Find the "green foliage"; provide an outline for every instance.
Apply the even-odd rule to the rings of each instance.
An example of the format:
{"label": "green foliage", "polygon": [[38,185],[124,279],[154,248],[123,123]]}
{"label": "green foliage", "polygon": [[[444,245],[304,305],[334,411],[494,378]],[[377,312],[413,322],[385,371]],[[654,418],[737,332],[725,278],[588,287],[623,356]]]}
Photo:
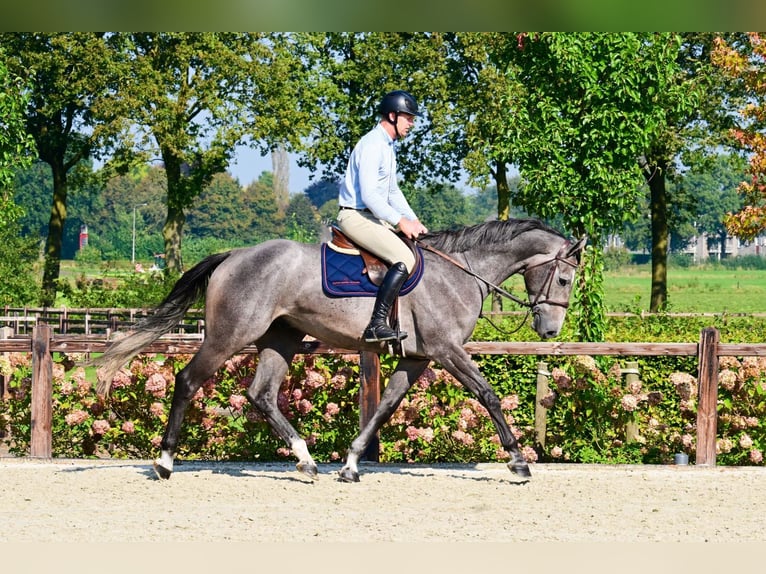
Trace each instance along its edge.
{"label": "green foliage", "polygon": [[3,119],[0,134],[0,228],[4,227],[12,222],[20,216],[22,212],[9,196],[9,190],[13,181],[16,168],[21,165],[28,165],[31,159],[30,155],[34,147],[34,142],[25,131],[25,122],[24,109],[28,99],[28,92],[24,89],[24,82],[18,77],[10,73],[4,61],[4,51],[0,45],[0,115]]}
{"label": "green foliage", "polygon": [[78,276],[72,285],[68,280],[59,280],[57,284],[58,297],[62,304],[69,307],[82,308],[147,308],[157,306],[169,292],[174,283],[173,276],[161,271],[154,271],[142,273],[129,273],[120,278],[106,276],[101,278],[90,279],[82,275]]}
{"label": "green foliage", "polygon": [[19,235],[19,224],[14,220],[0,226],[0,279],[0,306],[18,306],[35,305],[39,296],[39,285],[36,279],[37,275],[36,270],[39,252],[38,242],[32,238],[26,238]]}

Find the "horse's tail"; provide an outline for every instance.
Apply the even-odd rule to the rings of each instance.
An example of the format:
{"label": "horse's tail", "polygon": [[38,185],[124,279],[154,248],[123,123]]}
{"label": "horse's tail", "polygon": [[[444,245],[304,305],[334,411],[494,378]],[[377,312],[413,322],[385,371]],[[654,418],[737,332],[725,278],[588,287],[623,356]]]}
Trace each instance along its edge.
{"label": "horse's tail", "polygon": [[226,252],[209,256],[185,273],[176,283],[171,291],[150,316],[136,324],[130,334],[111,345],[103,355],[94,359],[91,364],[98,367],[98,394],[104,396],[109,394],[113,377],[122,366],[142,349],[179,324],[187,311],[204,293],[210,277],[214,271],[232,252]]}

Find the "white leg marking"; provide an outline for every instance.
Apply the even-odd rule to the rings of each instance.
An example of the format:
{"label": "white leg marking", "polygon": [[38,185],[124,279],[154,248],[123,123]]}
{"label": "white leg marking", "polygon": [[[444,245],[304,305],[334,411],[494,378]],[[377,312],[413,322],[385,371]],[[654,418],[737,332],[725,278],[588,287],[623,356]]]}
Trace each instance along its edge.
{"label": "white leg marking", "polygon": [[171,451],[163,450],[159,459],[156,460],[156,463],[166,469],[172,472],[173,468],[173,457]]}

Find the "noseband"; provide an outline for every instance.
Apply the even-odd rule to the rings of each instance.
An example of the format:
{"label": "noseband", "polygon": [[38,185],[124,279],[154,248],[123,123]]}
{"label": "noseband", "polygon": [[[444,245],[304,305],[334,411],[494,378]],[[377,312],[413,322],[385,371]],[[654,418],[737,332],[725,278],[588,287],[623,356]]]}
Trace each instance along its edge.
{"label": "noseband", "polygon": [[[549,300],[550,291],[557,266],[552,264],[548,270],[542,289],[538,291],[532,302],[523,302],[524,306],[534,309],[539,304],[544,303],[549,305],[558,306],[567,309],[569,304],[568,300],[563,302],[553,300]],[[531,269],[555,262],[560,262],[577,269],[578,264],[569,261],[563,257],[571,245],[567,239],[564,243],[554,258],[542,262],[528,267],[519,273],[523,275]],[[544,300],[539,301],[544,289]]]}

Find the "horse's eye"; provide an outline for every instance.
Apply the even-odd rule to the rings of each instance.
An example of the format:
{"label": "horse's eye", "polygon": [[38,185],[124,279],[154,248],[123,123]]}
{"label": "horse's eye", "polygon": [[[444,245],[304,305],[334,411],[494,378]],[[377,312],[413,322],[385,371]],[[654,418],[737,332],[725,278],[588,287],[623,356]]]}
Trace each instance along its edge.
{"label": "horse's eye", "polygon": [[558,278],[558,282],[561,287],[565,287],[569,282],[566,278],[560,277]]}

